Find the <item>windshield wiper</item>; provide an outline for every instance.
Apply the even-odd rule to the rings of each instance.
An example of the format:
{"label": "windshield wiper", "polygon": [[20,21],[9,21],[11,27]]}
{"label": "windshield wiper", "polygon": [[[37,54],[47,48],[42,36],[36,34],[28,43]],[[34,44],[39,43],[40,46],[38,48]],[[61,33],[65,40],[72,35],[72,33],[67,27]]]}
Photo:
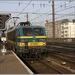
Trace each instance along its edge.
{"label": "windshield wiper", "polygon": [[36,33],[36,32],[33,34],[38,35],[40,35]]}

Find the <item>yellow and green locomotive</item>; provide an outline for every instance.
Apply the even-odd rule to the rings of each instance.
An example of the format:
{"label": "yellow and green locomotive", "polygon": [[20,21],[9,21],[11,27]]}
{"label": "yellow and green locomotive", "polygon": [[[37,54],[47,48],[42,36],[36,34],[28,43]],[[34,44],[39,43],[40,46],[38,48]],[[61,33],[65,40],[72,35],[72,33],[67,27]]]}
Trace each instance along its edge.
{"label": "yellow and green locomotive", "polygon": [[31,26],[29,25],[25,22],[21,22],[18,24],[19,25],[14,28],[10,30],[8,30],[7,35],[7,40],[8,46],[9,44],[11,48],[15,51],[17,51],[23,54],[31,54],[29,55],[36,54],[43,53],[47,52],[46,43],[46,35],[45,28],[41,26]]}

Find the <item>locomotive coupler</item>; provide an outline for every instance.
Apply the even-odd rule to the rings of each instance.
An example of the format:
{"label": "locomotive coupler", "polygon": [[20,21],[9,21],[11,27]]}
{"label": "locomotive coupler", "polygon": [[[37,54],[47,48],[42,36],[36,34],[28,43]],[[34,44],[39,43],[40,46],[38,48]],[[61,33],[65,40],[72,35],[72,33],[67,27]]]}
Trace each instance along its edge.
{"label": "locomotive coupler", "polygon": [[28,41],[25,41],[25,49],[28,49]]}
{"label": "locomotive coupler", "polygon": [[28,46],[28,41],[25,40],[24,44],[25,42],[25,46],[23,46],[23,53],[29,54],[27,53],[29,53]]}

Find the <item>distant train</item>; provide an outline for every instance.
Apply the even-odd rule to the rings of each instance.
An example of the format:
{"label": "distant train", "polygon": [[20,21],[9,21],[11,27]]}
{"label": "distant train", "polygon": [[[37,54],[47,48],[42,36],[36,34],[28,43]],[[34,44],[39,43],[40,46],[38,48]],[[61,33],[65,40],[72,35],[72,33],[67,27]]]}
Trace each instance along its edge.
{"label": "distant train", "polygon": [[8,30],[7,35],[7,42],[10,47],[15,51],[17,51],[22,54],[24,55],[29,54],[27,55],[32,56],[33,54],[36,55],[40,55],[38,54],[47,52],[46,43],[46,35],[45,28],[41,26],[29,26],[31,25],[26,22],[20,22],[16,27],[10,30]]}

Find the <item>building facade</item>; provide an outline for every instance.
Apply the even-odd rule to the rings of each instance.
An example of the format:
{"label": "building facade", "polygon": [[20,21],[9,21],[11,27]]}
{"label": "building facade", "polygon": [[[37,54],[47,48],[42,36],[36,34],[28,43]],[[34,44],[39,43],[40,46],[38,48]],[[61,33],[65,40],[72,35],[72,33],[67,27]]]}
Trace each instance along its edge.
{"label": "building facade", "polygon": [[[61,19],[60,21],[56,21],[55,24],[55,38],[75,38],[75,22],[69,21],[67,22],[63,22],[63,24]],[[47,22],[45,25],[47,37],[49,38],[53,38],[53,27],[52,22]]]}
{"label": "building facade", "polygon": [[[48,38],[52,38],[53,36],[53,26],[52,22],[49,22],[45,23],[46,34]],[[55,38],[60,38],[61,36],[61,19],[60,21],[56,21],[55,24]]]}
{"label": "building facade", "polygon": [[66,22],[68,23],[61,24],[61,38],[75,38],[75,23],[73,22]]}

